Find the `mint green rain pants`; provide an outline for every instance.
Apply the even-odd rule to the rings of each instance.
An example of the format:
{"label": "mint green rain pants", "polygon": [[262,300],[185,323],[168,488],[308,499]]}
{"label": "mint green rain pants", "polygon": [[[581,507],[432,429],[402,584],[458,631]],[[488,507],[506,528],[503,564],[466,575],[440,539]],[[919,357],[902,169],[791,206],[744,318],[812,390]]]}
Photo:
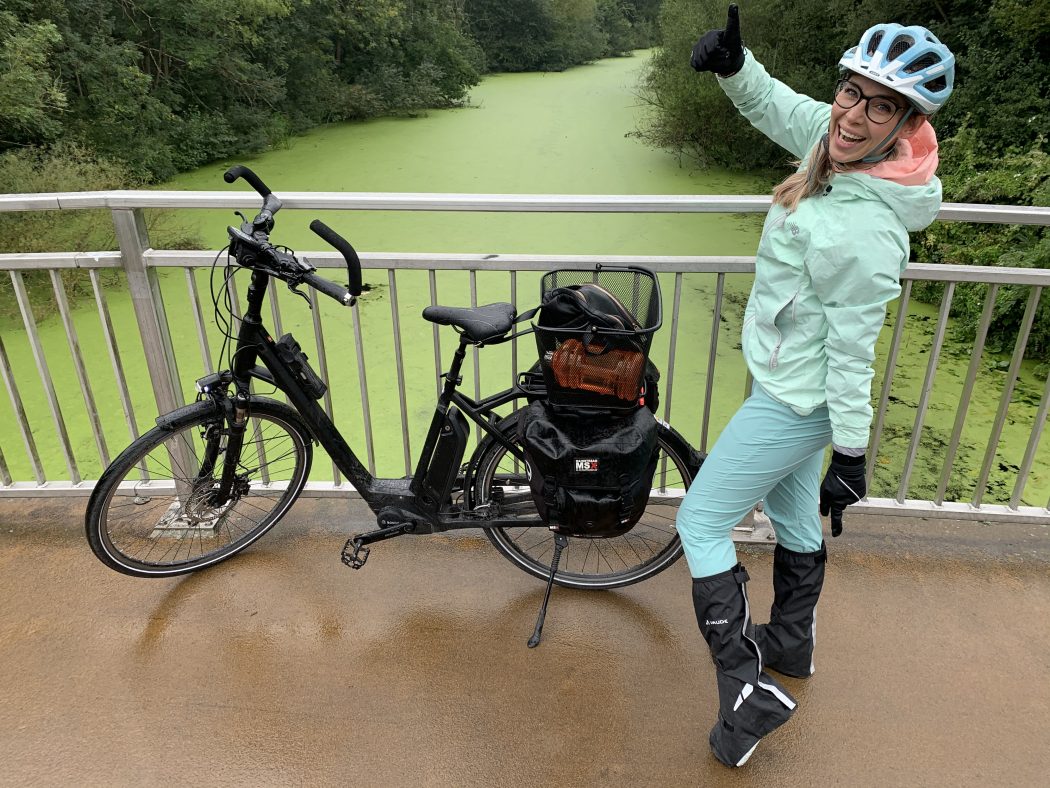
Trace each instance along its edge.
{"label": "mint green rain pants", "polygon": [[774,399],[756,384],[748,398],[723,430],[684,498],[677,516],[677,527],[693,579],[707,577],[730,569],[738,563],[730,533],[759,501],[764,501],[764,510],[773,523],[779,545],[796,552],[813,552],[822,548],[822,524],[819,514],[819,477],[826,448],[833,438],[827,407],[823,405],[804,417]]}

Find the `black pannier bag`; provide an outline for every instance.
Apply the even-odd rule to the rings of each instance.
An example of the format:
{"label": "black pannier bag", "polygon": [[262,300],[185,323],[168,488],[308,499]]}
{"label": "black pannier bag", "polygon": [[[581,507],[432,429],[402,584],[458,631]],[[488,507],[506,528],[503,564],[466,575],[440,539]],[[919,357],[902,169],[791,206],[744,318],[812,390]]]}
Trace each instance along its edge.
{"label": "black pannier bag", "polygon": [[600,538],[618,536],[627,532],[637,523],[646,508],[657,463],[657,422],[648,407],[636,407],[628,411],[596,413],[580,409],[571,410],[538,399],[529,405],[520,424],[520,438],[527,460],[527,474],[533,498],[541,517],[553,530],[570,536]]}
{"label": "black pannier bag", "polygon": [[601,538],[623,535],[637,523],[646,509],[657,462],[656,382],[660,374],[647,358],[651,337],[661,324],[660,292],[655,276],[645,268],[598,268],[590,270],[555,270],[544,275],[541,285],[542,299],[535,328],[546,397],[531,400],[519,425],[531,492],[541,518],[556,532],[571,536]]}

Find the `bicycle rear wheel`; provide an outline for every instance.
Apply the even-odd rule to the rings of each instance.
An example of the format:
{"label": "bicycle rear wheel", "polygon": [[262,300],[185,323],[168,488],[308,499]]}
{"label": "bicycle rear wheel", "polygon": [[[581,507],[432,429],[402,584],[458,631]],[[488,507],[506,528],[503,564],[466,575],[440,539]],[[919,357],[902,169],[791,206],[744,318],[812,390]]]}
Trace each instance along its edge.
{"label": "bicycle rear wheel", "polygon": [[[583,589],[609,589],[640,582],[666,569],[682,555],[682,546],[675,525],[678,507],[693,478],[687,460],[692,450],[677,433],[658,422],[659,459],[648,506],[640,520],[626,535],[602,539],[569,538],[553,582],[561,586]],[[469,487],[471,507],[497,503],[504,516],[538,517],[523,465],[498,442],[487,435],[476,451],[473,475]],[[549,579],[555,536],[547,527],[485,528],[486,535],[502,555],[525,572],[543,580]],[[500,424],[507,434],[516,434],[516,423],[523,411],[516,411]]]}
{"label": "bicycle rear wheel", "polygon": [[212,492],[219,487],[230,432],[220,409],[208,400],[172,413],[168,420],[137,439],[106,469],[90,497],[85,522],[88,541],[98,560],[118,572],[141,577],[165,577],[191,572],[220,562],[248,547],[278,522],[299,495],[307,479],[312,460],[312,440],[293,409],[275,400],[254,399],[230,499],[219,506],[212,501]]}

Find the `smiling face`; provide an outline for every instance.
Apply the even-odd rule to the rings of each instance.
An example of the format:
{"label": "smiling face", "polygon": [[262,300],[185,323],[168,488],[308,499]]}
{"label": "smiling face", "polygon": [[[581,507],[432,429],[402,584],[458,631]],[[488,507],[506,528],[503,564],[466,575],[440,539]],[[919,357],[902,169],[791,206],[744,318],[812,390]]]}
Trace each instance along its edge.
{"label": "smiling face", "polygon": [[[833,103],[829,129],[829,152],[833,161],[844,163],[858,161],[876,150],[900,121],[908,106],[903,97],[886,87],[866,77],[850,72],[839,85],[836,99]],[[920,114],[912,113],[897,133],[896,138],[913,136],[926,118]],[[850,108],[841,106],[855,102]]]}

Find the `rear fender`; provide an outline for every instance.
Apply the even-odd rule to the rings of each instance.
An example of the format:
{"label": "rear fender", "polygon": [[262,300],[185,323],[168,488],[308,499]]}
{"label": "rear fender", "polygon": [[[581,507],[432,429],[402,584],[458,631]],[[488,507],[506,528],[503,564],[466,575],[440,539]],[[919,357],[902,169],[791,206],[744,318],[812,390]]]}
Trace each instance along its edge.
{"label": "rear fender", "polygon": [[662,420],[658,419],[659,423],[668,431],[666,438],[669,444],[686,464],[694,480],[707,455],[697,450],[672,426]]}

